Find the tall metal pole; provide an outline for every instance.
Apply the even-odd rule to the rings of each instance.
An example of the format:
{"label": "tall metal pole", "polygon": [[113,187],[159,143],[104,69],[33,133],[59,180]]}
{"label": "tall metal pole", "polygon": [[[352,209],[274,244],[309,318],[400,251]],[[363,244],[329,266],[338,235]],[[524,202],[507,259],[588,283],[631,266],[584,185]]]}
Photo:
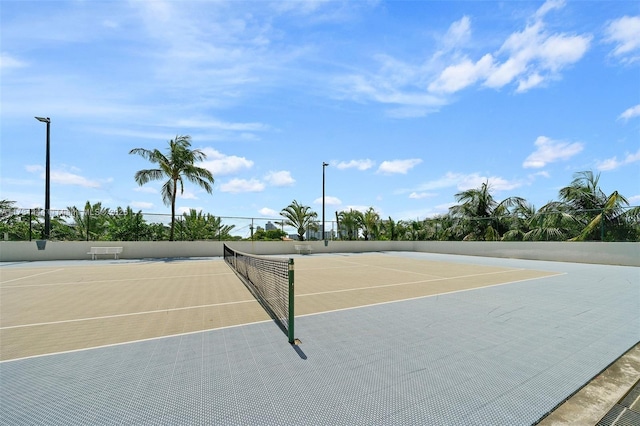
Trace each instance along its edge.
{"label": "tall metal pole", "polygon": [[325,168],[330,164],[323,162],[322,167],[323,165],[323,171],[322,192],[322,237],[326,244],[327,238],[326,240],[325,227]]}
{"label": "tall metal pole", "polygon": [[34,117],[39,121],[46,123],[46,155],[45,178],[45,220],[44,239],[48,240],[50,236],[50,123],[51,121],[49,117],[44,118],[42,117]]}

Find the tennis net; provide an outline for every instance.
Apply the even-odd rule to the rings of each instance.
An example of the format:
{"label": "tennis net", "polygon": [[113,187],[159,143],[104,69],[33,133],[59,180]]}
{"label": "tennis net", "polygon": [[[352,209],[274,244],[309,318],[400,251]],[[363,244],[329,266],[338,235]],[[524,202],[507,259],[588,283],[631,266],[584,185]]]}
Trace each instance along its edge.
{"label": "tennis net", "polygon": [[236,274],[257,300],[288,336],[289,343],[295,343],[294,332],[294,259],[278,258],[252,255],[235,250],[224,244],[224,260]]}

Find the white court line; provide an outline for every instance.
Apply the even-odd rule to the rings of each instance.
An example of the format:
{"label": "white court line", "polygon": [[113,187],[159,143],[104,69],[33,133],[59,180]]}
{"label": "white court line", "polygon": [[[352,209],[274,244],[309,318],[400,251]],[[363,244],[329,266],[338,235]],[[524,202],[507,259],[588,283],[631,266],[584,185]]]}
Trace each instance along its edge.
{"label": "white court line", "polygon": [[[360,263],[352,261],[348,261],[344,260],[343,262],[359,267],[368,268],[374,268],[387,270],[407,274],[411,274],[435,277],[445,279],[451,279],[448,277],[444,277],[431,273],[421,272],[395,268],[381,266],[374,264],[364,263]],[[321,268],[323,267],[305,268],[303,267],[295,270],[306,271],[314,270],[337,269],[343,269],[352,268],[352,266],[332,266],[334,267]],[[521,271],[526,269],[524,268],[506,268],[506,270],[494,272],[491,273],[498,273],[514,271]],[[416,281],[416,283],[422,282],[424,281]],[[468,276],[474,276],[473,274]],[[460,276],[463,277],[468,277],[466,276]]]}
{"label": "white court line", "polygon": [[[68,323],[108,319],[131,316],[151,314],[165,312],[177,311],[229,305],[254,302],[254,299],[221,303],[216,304],[200,305],[186,307],[155,310],[103,316],[57,321],[27,324],[4,327],[0,327],[0,330],[14,329],[48,325],[54,325]],[[512,272],[516,270],[510,270],[508,271],[500,271],[487,273],[466,275],[462,276],[407,282],[376,286],[362,287],[357,288],[300,294],[295,297],[302,297],[362,290],[370,290],[379,288],[399,286],[438,281],[443,281],[456,279],[490,275]],[[492,287],[492,285],[479,287],[480,288]],[[441,294],[449,294],[447,293],[438,293]],[[412,300],[410,299],[402,299],[405,300]]]}
{"label": "white court line", "polygon": [[[368,290],[380,288],[391,287],[415,284],[458,279],[498,274],[527,270],[525,269],[510,269],[512,270],[490,272],[486,273],[465,275],[453,277],[446,277],[423,280],[398,283],[375,286],[361,287],[357,288],[311,293],[299,294],[297,297],[318,295],[332,293],[348,292],[351,291]],[[480,288],[489,287],[492,285],[480,287]],[[445,292],[440,294],[446,294]]]}
{"label": "white court line", "polygon": [[295,318],[311,316],[356,309],[367,307],[389,304],[402,302],[421,299],[435,297],[463,292],[480,290],[488,288],[514,284],[517,283],[549,278],[569,274],[565,272],[557,273],[540,277],[529,278],[484,286],[465,289],[453,290],[451,291],[415,297],[388,301],[350,307],[326,311],[312,313],[301,315],[296,315]]}
{"label": "white court line", "polygon": [[[270,319],[249,323],[239,324],[210,329],[187,332],[130,341],[109,344],[92,347],[36,355],[0,361],[0,364],[36,358],[87,351],[95,349],[106,348],[151,341],[168,338],[172,338],[232,328],[240,327],[274,321]],[[548,278],[563,275],[567,275],[567,273],[557,273],[552,275],[519,280],[480,287],[450,291],[450,292],[421,296],[411,298],[351,307],[294,316],[298,318],[324,314],[368,307],[387,304],[403,302],[413,300],[436,297],[443,295],[480,290],[487,288],[494,287],[535,280]]]}
{"label": "white court line", "polygon": [[36,358],[72,353],[88,351],[96,349],[106,348],[151,341],[175,337],[179,337],[212,331],[240,327],[248,325],[264,323],[274,321],[271,319],[248,323],[238,324],[203,330],[199,330],[187,332],[179,333],[148,338],[102,345],[86,348],[74,349],[70,350],[34,355],[19,358],[4,360],[0,360],[0,364]]}
{"label": "white court line", "polygon": [[[382,269],[406,274],[423,275],[435,277],[440,277],[437,275],[423,272],[411,271],[401,269],[385,267],[380,266],[376,265],[364,264],[349,262],[351,264],[347,266],[317,267],[311,268],[300,267],[299,269],[296,265],[296,271],[300,271],[304,272],[318,270],[342,269],[373,268]],[[522,270],[520,269],[513,269],[516,270]]]}
{"label": "white court line", "polygon": [[59,324],[107,319],[131,316],[151,314],[194,309],[198,309],[202,308],[220,306],[239,304],[246,303],[255,302],[257,301],[253,299],[213,304],[191,306],[187,307],[162,309],[157,310],[120,314],[101,316],[57,321],[27,324],[4,327],[0,327],[0,330],[14,329],[48,325],[55,325]]}
{"label": "white court line", "polygon": [[[158,276],[144,277],[120,279],[108,280],[85,281],[79,282],[65,282],[59,283],[37,284],[2,286],[1,288],[20,288],[37,287],[65,285],[88,285],[98,283],[107,283],[133,281],[156,280],[179,279],[208,276],[225,275],[230,275],[234,272],[223,272],[221,273],[198,274],[190,275],[168,276]],[[40,273],[35,275],[41,275]]]}
{"label": "white court line", "polygon": [[[64,269],[60,268],[62,269],[58,269],[31,275],[26,276],[5,281],[0,281],[0,285],[7,283],[21,280],[34,277],[51,273],[58,272],[64,270]],[[8,286],[11,287],[15,287],[13,286]]]}

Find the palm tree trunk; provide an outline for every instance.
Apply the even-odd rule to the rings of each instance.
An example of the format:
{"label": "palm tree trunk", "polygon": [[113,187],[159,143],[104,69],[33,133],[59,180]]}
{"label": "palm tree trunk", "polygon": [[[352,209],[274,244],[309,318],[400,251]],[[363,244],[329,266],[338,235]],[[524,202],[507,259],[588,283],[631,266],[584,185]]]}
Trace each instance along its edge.
{"label": "palm tree trunk", "polygon": [[174,181],[172,197],[171,210],[171,218],[170,237],[170,241],[174,241],[175,216],[176,191],[176,187],[177,183],[178,182]]}

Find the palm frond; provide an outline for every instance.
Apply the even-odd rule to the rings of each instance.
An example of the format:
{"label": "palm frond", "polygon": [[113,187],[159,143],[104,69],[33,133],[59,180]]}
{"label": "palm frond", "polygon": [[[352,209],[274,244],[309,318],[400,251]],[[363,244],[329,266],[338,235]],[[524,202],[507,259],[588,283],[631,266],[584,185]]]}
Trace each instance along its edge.
{"label": "palm frond", "polygon": [[155,180],[159,180],[164,179],[165,175],[163,171],[159,169],[144,169],[136,172],[134,176],[134,180],[141,186],[151,181]]}

